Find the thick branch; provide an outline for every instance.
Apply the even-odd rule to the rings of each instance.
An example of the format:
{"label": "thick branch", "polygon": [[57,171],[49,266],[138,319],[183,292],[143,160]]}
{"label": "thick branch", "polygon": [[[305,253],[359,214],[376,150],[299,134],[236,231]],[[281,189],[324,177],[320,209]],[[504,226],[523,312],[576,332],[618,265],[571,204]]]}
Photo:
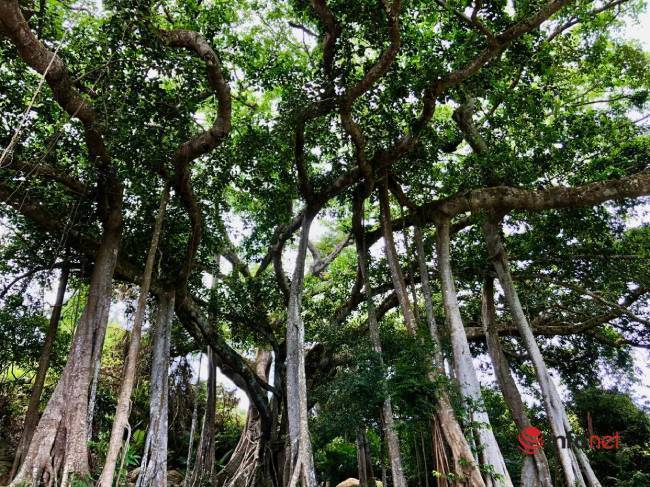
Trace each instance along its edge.
{"label": "thick branch", "polygon": [[[572,0],[556,0],[548,3],[538,11],[538,13],[517,23],[496,37],[497,42],[487,47],[472,61],[465,66],[448,74],[432,83],[425,92],[423,98],[423,107],[420,115],[409,132],[389,148],[376,153],[370,162],[376,174],[385,169],[414,148],[419,139],[419,135],[433,116],[436,98],[444,93],[450,88],[459,84],[478,72],[481,68],[500,55],[514,41],[523,35],[536,29],[546,20]],[[317,194],[315,204],[322,207],[332,198],[344,191],[358,181],[364,175],[359,167],[354,167],[337,178],[326,188]],[[290,223],[277,229],[272,245],[276,245],[287,240],[299,227],[304,209],[294,217]],[[263,259],[258,273],[263,272],[271,261],[270,250]],[[315,112],[322,114],[331,109],[330,104],[321,104]]]}
{"label": "thick branch", "polygon": [[326,96],[330,96],[334,94],[333,81],[334,76],[333,72],[334,58],[336,50],[336,40],[339,34],[339,27],[335,17],[327,5],[326,0],[311,0],[312,7],[322,23],[325,30],[325,34],[322,41],[323,57],[323,67],[328,83],[327,93]]}
{"label": "thick branch", "polygon": [[190,219],[191,232],[187,250],[186,262],[181,269],[177,281],[177,301],[182,301],[185,296],[187,283],[202,236],[202,215],[194,194],[189,166],[191,162],[214,149],[227,137],[231,128],[231,98],[230,89],[225,79],[219,58],[205,38],[197,32],[181,29],[172,30],[158,30],[160,37],[171,47],[188,49],[192,51],[205,62],[208,82],[218,101],[217,116],[211,127],[182,144],[177,151],[173,160],[175,175],[173,182],[176,191],[180,197]]}
{"label": "thick branch", "polygon": [[484,210],[508,211],[513,210],[538,211],[557,208],[593,206],[607,201],[644,196],[650,194],[650,171],[643,171],[633,175],[614,180],[600,181],[575,187],[556,187],[540,190],[501,186],[471,190],[421,206],[418,211],[424,218],[438,215],[453,216],[468,212],[474,212]]}
{"label": "thick branch", "polygon": [[115,230],[121,226],[122,186],[114,173],[104,138],[98,127],[98,118],[94,109],[74,87],[74,82],[61,58],[45,47],[32,31],[16,0],[2,0],[0,4],[0,28],[16,47],[19,55],[24,62],[44,77],[52,91],[54,99],[72,118],[77,118],[83,125],[85,140],[91,160],[98,163],[99,170],[99,207],[106,227]]}

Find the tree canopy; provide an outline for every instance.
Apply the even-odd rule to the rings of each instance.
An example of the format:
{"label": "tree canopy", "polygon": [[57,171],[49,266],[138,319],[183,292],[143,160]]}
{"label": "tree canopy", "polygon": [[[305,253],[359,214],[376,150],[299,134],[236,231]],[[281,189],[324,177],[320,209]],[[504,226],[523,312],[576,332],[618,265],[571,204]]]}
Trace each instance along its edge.
{"label": "tree canopy", "polygon": [[[649,123],[650,53],[620,34],[645,8],[636,0],[427,1],[411,0],[172,1],[118,0],[91,2],[0,0],[0,287],[0,423],[18,454],[6,481],[104,485],[175,483],[167,469],[184,472],[186,485],[332,486],[350,476],[370,486],[375,477],[393,485],[646,485],[650,480],[650,428],[645,404],[630,394],[650,345]],[[622,432],[624,448],[614,452],[554,448],[553,435]],[[529,458],[516,449],[517,434],[532,423],[548,435],[545,450]],[[218,385],[216,368],[244,392],[251,405],[245,417],[239,417],[232,394]],[[37,369],[43,373],[31,432],[24,417]],[[135,324],[126,335],[107,323],[111,302]],[[65,272],[58,319],[47,305]],[[198,353],[208,365],[209,376],[196,379]],[[140,477],[126,478],[125,470],[141,466]]]}

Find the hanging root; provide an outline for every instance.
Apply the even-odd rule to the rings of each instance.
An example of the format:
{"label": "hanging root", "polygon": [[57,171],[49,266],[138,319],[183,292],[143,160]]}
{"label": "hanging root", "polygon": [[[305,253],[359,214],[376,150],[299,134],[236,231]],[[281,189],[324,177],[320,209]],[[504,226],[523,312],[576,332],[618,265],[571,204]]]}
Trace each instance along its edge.
{"label": "hanging root", "polygon": [[[261,421],[257,411],[252,405],[248,410],[244,429],[240,437],[239,441],[228,462],[224,467],[214,478],[214,485],[218,487],[258,487],[263,484],[260,478],[264,476],[265,460],[272,462],[272,452],[270,451],[268,439],[263,439]],[[256,360],[256,372],[263,380],[268,380],[268,373],[272,358],[271,354],[268,350],[258,349]]]}
{"label": "hanging root", "polygon": [[262,444],[260,432],[259,420],[253,417],[253,411],[250,407],[247,417],[246,425],[238,444],[235,449],[229,461],[217,475],[215,479],[215,485],[219,487],[245,487],[254,486],[260,469],[262,465],[261,458],[261,454]]}
{"label": "hanging root", "polygon": [[448,456],[441,430],[439,422],[434,418],[432,422],[432,448],[434,453],[434,457],[436,470],[440,475],[437,479],[438,483],[438,487],[450,487],[450,484],[448,480],[448,476],[450,471],[449,466]]}

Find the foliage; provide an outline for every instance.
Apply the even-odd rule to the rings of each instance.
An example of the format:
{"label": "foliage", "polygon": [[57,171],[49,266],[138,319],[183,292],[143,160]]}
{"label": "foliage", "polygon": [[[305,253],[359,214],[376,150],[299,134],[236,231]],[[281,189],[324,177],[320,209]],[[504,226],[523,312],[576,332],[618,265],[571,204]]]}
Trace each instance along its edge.
{"label": "foliage", "polygon": [[589,456],[595,471],[606,481],[618,485],[629,487],[638,486],[650,480],[650,417],[647,410],[642,409],[635,405],[628,395],[616,390],[585,389],[576,394],[574,400],[574,408],[581,420],[583,427],[587,430],[589,424],[586,418],[590,418],[594,434],[601,435],[611,435],[618,432],[621,438],[620,447],[615,452],[595,449],[589,450]]}
{"label": "foliage", "polygon": [[[99,470],[113,417],[129,335],[123,325],[130,319],[161,190],[166,180],[172,181],[172,193],[155,262],[154,293],[180,286],[171,345],[169,466],[184,470],[194,407],[204,416],[205,382],[195,386],[196,357],[209,346],[221,346],[222,372],[270,401],[269,389],[237,372],[252,369],[251,356],[258,347],[273,349],[276,363],[286,351],[287,294],[296,248],[296,223],[306,205],[316,211],[302,301],[314,451],[321,478],[332,482],[355,473],[354,431],[367,428],[376,465],[385,464],[379,409],[387,397],[393,402],[407,475],[424,481],[424,457],[430,458],[430,420],[439,391],[447,391],[467,432],[472,425],[453,378],[439,376],[431,382],[433,344],[428,332],[411,225],[421,223],[431,275],[434,313],[442,334],[441,354],[453,363],[435,267],[435,223],[447,214],[435,208],[479,190],[469,210],[453,214],[452,262],[461,310],[475,359],[489,373],[480,318],[481,288],[490,266],[481,227],[490,194],[505,207],[504,236],[518,291],[547,364],[565,388],[576,422],[584,423],[588,411],[597,430],[620,429],[628,442],[613,456],[589,452],[599,475],[625,486],[649,483],[647,412],[634,405],[635,347],[649,347],[650,231],[647,200],[631,197],[583,207],[579,198],[534,212],[527,204],[506,208],[507,197],[525,189],[538,197],[592,183],[608,183],[649,170],[650,138],[646,113],[650,105],[650,54],[619,34],[644,8],[642,1],[614,2],[601,12],[591,1],[570,2],[540,26],[508,41],[484,60],[481,56],[496,46],[484,30],[500,34],[537,13],[543,2],[402,2],[399,18],[400,46],[391,65],[349,105],[350,116],[364,137],[361,145],[345,125],[344,96],[372,70],[390,43],[386,9],[368,0],[327,0],[337,24],[333,63],[326,67],[326,27],[309,1],[176,1],[113,0],[102,2],[19,2],[34,32],[65,64],[75,91],[98,114],[93,126],[102,137],[124,193],[123,225],[112,297],[122,324],[110,323],[104,343],[92,439],[93,476]],[[9,36],[0,36],[0,148],[11,157],[0,168],[0,284],[3,290],[0,312],[0,427],[11,429],[14,444],[49,318],[49,298],[61,263],[71,265],[72,277],[42,402],[43,407],[64,367],[75,327],[81,313],[101,231],[105,171],[85,144],[84,126],[53,100],[60,95],[27,65]],[[353,195],[363,186],[363,159],[371,165],[375,184],[387,177],[403,194],[390,196],[399,256],[421,329],[414,338],[405,330],[379,235],[377,193],[364,201],[364,238],[369,239],[371,293],[381,321],[382,362],[367,338],[367,297],[361,289],[351,228]],[[174,46],[163,33],[174,28],[198,32],[218,57],[231,95],[231,127],[221,144],[189,161],[187,174],[177,174],[188,141],[210,127],[223,108],[207,56]],[[537,401],[536,377],[501,294],[497,294],[497,316],[505,352],[526,399]],[[129,421],[133,431],[125,462],[133,468],[142,452],[141,436],[147,427],[151,343],[144,337]],[[227,462],[245,422],[234,393],[219,385],[215,457],[220,466]],[[522,466],[513,422],[498,391],[484,388],[485,406],[514,479]],[[489,150],[477,152],[458,122],[459,107],[469,108],[471,123]],[[545,417],[536,406],[528,412],[546,432]],[[319,273],[310,268],[332,252],[334,257]],[[191,270],[186,285],[179,278],[189,257]],[[474,8],[482,29],[463,16]],[[477,58],[481,65],[467,77],[464,72]],[[620,392],[602,391],[610,383],[619,384]],[[304,153],[296,143],[302,133]],[[187,251],[196,242],[196,256]]]}

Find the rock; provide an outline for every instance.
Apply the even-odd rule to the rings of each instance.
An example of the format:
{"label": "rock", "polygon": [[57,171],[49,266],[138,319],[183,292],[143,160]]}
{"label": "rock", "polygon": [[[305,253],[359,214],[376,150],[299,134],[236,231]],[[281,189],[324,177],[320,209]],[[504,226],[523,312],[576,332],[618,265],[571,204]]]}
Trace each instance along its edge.
{"label": "rock", "polygon": [[348,478],[348,479],[338,484],[336,487],[358,487],[359,485],[359,480],[352,478]]}
{"label": "rock", "polygon": [[181,473],[175,470],[169,470],[167,473],[167,483],[168,487],[174,487],[179,486],[179,487],[183,485],[184,477]]}
{"label": "rock", "polygon": [[[358,480],[354,478],[348,478],[348,479],[338,484],[336,487],[359,487],[359,480]],[[376,487],[383,487],[381,481],[375,479]]]}
{"label": "rock", "polygon": [[127,482],[131,483],[135,483],[140,474],[141,470],[141,467],[138,467],[127,473]]}

